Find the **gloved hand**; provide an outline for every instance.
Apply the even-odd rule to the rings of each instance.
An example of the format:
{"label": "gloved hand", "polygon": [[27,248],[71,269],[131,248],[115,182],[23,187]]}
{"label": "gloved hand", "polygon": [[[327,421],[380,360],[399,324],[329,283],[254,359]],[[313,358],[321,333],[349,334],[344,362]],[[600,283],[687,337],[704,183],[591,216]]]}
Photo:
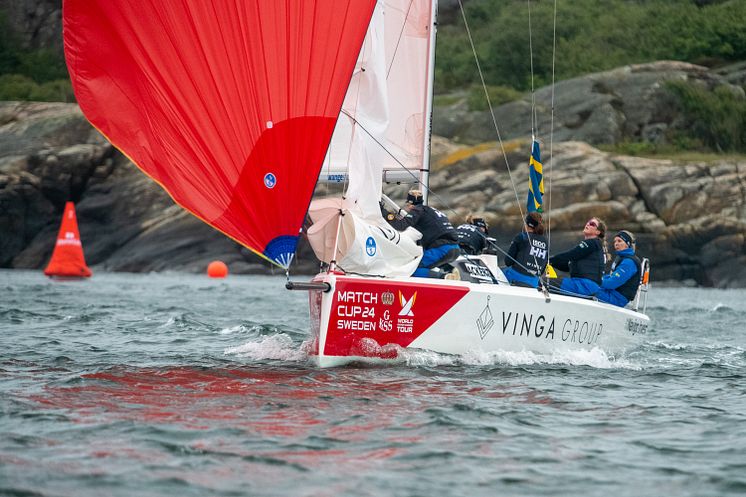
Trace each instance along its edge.
{"label": "gloved hand", "polygon": [[383,200],[382,199],[379,203],[380,208],[382,217],[388,221],[393,221],[395,218],[395,214],[390,212],[386,209],[385,204]]}

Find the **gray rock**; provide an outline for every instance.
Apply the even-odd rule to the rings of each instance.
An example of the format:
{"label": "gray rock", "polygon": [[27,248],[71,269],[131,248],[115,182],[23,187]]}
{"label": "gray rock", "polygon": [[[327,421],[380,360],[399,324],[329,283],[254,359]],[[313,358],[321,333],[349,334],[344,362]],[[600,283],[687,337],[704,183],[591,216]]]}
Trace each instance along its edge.
{"label": "gray rock", "polygon": [[[0,266],[41,269],[51,253],[65,200],[75,199],[87,261],[96,268],[117,271],[204,271],[210,260],[219,259],[229,264],[231,272],[275,272],[268,263],[175,206],[170,197],[86,124],[76,106],[61,104],[0,104],[4,116],[0,130],[0,143],[10,145],[0,149]],[[729,158],[714,163],[655,160],[608,154],[582,142],[543,143],[546,220],[551,229],[552,253],[568,248],[578,242],[583,223],[593,215],[607,220],[610,238],[617,229],[629,229],[638,235],[638,251],[653,260],[652,281],[693,280],[699,284],[723,287],[746,286],[744,235],[746,231],[746,163]],[[432,168],[432,202],[460,222],[469,212],[485,215],[504,250],[520,227],[525,203],[529,141],[521,139],[467,146],[434,136]],[[294,273],[313,273],[319,267],[306,242],[301,239]],[[403,185],[389,189],[400,198],[408,187]],[[326,185],[318,189],[334,194]]]}
{"label": "gray rock", "polygon": [[[555,104],[553,136],[555,141],[581,141],[593,144],[614,144],[627,141],[645,141],[664,143],[668,129],[687,125],[664,84],[669,81],[690,81],[709,89],[722,85],[741,95],[744,91],[740,84],[743,68],[734,66],[724,71],[711,71],[704,67],[677,61],[660,61],[652,63],[633,65],[571,79],[537,90],[535,96],[538,124],[536,133],[545,138],[549,137],[552,125],[551,105]],[[477,143],[498,139],[490,112],[469,112],[463,99],[452,105],[434,109],[433,132],[458,142]],[[529,94],[521,100],[498,106],[494,111],[501,138],[505,140],[532,136],[531,121],[525,117],[531,115],[531,102]]]}
{"label": "gray rock", "polygon": [[62,8],[62,0],[0,0],[0,10],[6,13],[8,22],[24,47],[33,49],[44,48],[50,48],[62,54],[62,24],[61,20]]}
{"label": "gray rock", "polygon": [[[583,225],[589,217],[600,217],[608,224],[608,243],[618,229],[629,229],[638,236],[638,253],[653,260],[652,280],[692,280],[702,285],[722,287],[746,286],[740,264],[746,255],[743,239],[746,232],[746,163],[727,159],[712,163],[686,163],[621,156],[606,153],[580,142],[554,143],[551,161],[546,146],[544,155],[546,223],[551,229],[552,253],[564,250],[579,242]],[[452,148],[434,164],[432,184],[446,191],[432,202],[451,215],[453,221],[460,222],[471,212],[485,213],[492,231],[505,251],[521,224],[521,209],[525,210],[529,142],[524,142],[522,155],[512,151],[509,158],[510,174],[504,163],[497,167],[494,158],[501,155],[494,143],[492,151],[479,147]],[[460,161],[449,163],[451,157],[461,157]]]}

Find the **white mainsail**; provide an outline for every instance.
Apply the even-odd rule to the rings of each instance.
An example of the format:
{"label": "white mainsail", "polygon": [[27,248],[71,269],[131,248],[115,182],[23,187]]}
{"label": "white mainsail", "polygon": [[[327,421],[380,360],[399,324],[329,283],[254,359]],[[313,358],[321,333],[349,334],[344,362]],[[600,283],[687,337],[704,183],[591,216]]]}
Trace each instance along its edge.
{"label": "white mainsail", "polygon": [[308,232],[310,242],[318,258],[325,262],[333,260],[345,271],[390,276],[409,276],[417,266],[423,250],[413,242],[420,236],[412,229],[400,236],[381,217],[379,204],[384,178],[413,183],[419,182],[428,161],[427,140],[431,92],[433,8],[431,0],[386,0],[376,6],[321,173],[321,180],[349,180],[344,200],[326,200],[313,202],[308,212],[314,224]]}

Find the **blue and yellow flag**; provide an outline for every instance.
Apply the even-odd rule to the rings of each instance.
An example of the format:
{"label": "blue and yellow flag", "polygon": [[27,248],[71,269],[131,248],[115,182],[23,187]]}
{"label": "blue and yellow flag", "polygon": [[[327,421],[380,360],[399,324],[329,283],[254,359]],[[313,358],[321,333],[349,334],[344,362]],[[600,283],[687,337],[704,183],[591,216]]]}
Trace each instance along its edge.
{"label": "blue and yellow flag", "polygon": [[531,156],[529,162],[529,185],[527,203],[527,212],[543,212],[542,206],[544,193],[543,168],[540,157],[540,147],[538,141],[534,139],[532,143],[532,147]]}

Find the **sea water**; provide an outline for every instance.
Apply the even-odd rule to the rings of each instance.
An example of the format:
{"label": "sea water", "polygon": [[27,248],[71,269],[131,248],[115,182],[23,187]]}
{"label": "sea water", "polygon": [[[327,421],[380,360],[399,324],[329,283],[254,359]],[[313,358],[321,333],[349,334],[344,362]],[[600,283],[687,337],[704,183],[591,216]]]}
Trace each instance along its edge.
{"label": "sea water", "polygon": [[648,309],[653,324],[642,345],[619,357],[609,356],[600,350],[545,356],[528,353],[473,353],[460,357],[413,351],[395,365],[316,369],[307,358],[307,294],[284,290],[284,277],[231,276],[220,281],[187,274],[96,274],[88,281],[54,282],[35,272],[0,270],[0,496],[347,496],[493,496],[498,495],[649,496],[733,496],[746,494],[746,290],[651,289]]}

